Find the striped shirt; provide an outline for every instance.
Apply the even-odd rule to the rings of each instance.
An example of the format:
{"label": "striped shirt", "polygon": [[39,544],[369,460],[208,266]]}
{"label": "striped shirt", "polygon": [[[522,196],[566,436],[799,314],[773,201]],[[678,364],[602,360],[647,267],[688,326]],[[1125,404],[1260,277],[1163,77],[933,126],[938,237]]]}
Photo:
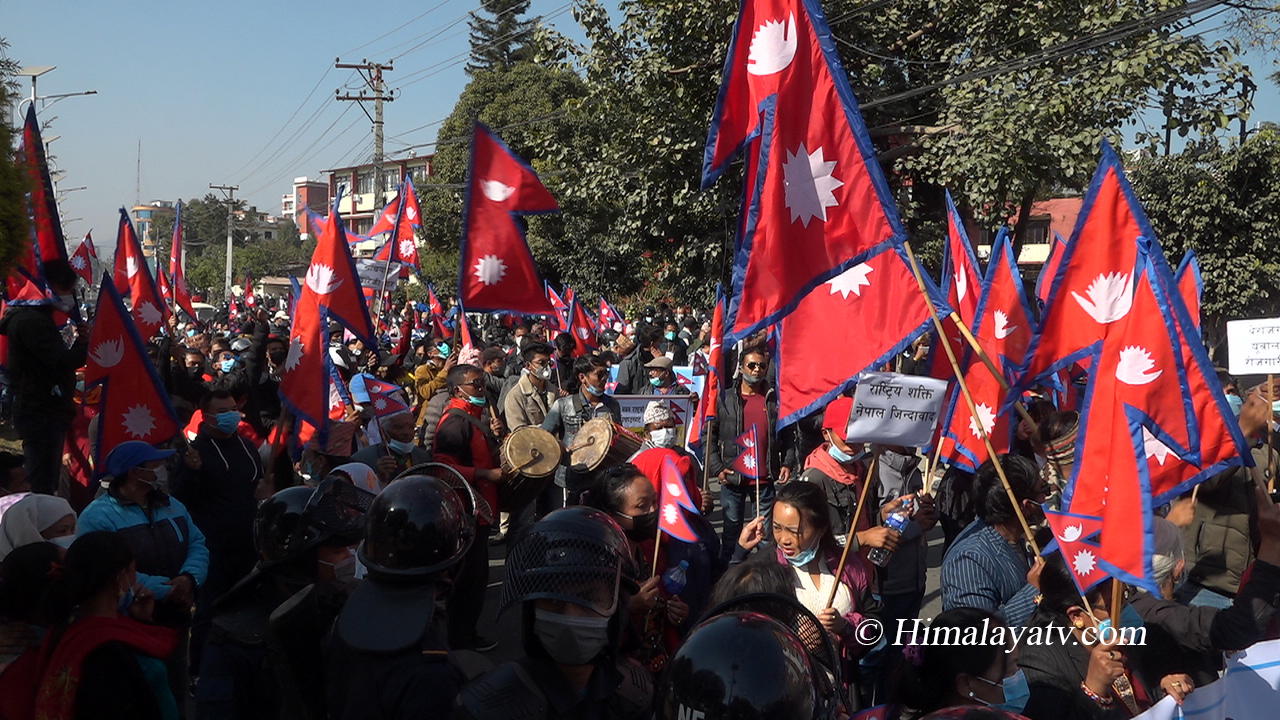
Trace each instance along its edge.
{"label": "striped shirt", "polygon": [[1003,617],[1010,627],[1022,627],[1033,613],[1038,590],[1025,580],[1030,567],[1029,559],[1021,548],[1005,539],[992,527],[976,519],[960,533],[944,557],[940,574],[943,611],[961,607],[974,607],[994,612]]}

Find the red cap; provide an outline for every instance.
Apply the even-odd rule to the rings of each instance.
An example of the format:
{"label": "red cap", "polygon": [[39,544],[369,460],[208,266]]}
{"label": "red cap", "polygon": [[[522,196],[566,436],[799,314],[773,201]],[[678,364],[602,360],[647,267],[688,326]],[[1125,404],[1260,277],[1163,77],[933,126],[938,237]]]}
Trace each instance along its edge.
{"label": "red cap", "polygon": [[838,431],[843,439],[843,433],[847,428],[853,407],[853,398],[846,396],[840,396],[831,401],[824,410],[822,429]]}

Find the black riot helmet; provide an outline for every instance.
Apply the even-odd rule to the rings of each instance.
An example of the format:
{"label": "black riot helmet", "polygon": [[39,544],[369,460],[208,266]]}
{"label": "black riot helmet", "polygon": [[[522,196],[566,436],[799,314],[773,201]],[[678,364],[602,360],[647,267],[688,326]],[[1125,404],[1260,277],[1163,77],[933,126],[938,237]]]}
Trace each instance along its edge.
{"label": "black riot helmet", "polygon": [[532,526],[511,550],[506,562],[500,612],[517,603],[541,599],[571,602],[605,616],[611,616],[618,607],[620,585],[625,582],[633,592],[636,585],[636,571],[624,533],[614,520],[601,511],[584,507],[574,507],[554,511]]}
{"label": "black riot helmet", "polygon": [[834,692],[820,679],[825,673],[818,669],[803,640],[788,626],[767,614],[748,610],[734,610],[710,617],[694,628],[685,642],[670,660],[658,687],[655,719],[662,720],[697,717],[713,720],[753,719],[764,720],[825,720],[835,716]]}
{"label": "black riot helmet", "polygon": [[259,567],[265,569],[284,563],[316,547],[347,547],[359,542],[364,528],[365,514],[376,496],[331,476],[314,488],[301,486],[284,489],[276,493],[259,507],[254,522],[254,540],[260,556]]}
{"label": "black riot helmet", "polygon": [[373,576],[431,579],[437,576],[461,560],[477,535],[475,520],[455,490],[439,478],[427,475],[415,475],[396,480],[378,495],[370,507],[363,540],[356,554]]}

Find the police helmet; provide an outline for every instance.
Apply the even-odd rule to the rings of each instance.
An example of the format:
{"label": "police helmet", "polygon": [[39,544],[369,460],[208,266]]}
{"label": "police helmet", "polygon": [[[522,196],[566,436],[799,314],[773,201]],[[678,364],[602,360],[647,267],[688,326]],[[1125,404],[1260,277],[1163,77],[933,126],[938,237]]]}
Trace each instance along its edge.
{"label": "police helmet", "polygon": [[409,578],[429,578],[437,575],[460,561],[476,538],[476,522],[454,489],[438,478],[426,474],[397,479],[378,495],[370,507],[363,540],[357,551],[357,556],[373,575]]}
{"label": "police helmet", "polygon": [[605,616],[613,615],[618,605],[620,585],[624,580],[634,592],[637,574],[623,530],[606,513],[587,507],[573,507],[554,511],[532,526],[510,551],[506,564],[500,607],[500,613],[516,603],[540,599],[568,601]]}
{"label": "police helmet", "polygon": [[254,522],[254,538],[260,557],[259,567],[266,569],[298,557],[308,550],[319,546],[346,547],[359,542],[364,526],[365,514],[375,496],[331,476],[314,488],[302,486],[287,488],[276,493],[259,507]]}

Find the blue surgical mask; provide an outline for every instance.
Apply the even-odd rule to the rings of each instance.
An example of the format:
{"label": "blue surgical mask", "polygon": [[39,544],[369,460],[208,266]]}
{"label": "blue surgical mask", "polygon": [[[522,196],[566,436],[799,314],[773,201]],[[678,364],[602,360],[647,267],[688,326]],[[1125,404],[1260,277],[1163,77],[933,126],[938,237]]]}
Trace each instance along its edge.
{"label": "blue surgical mask", "polygon": [[865,452],[860,452],[855,455],[851,455],[845,452],[833,443],[828,446],[828,454],[839,463],[844,464],[856,461],[865,455]]}
{"label": "blue surgical mask", "polygon": [[410,455],[416,446],[411,442],[404,442],[388,438],[387,443],[391,450],[400,455]]}
{"label": "blue surgical mask", "polygon": [[980,676],[976,678],[992,685],[999,685],[1002,689],[1005,698],[1004,702],[997,704],[989,703],[971,694],[971,698],[985,705],[1016,714],[1020,714],[1024,709],[1030,694],[1029,687],[1024,673],[1020,668],[1013,675],[1003,678],[1002,683],[995,683]]}
{"label": "blue surgical mask", "polygon": [[813,546],[800,552],[794,556],[784,556],[792,567],[803,567],[813,561],[816,556],[818,549],[817,543]]}
{"label": "blue surgical mask", "polygon": [[485,406],[487,403],[487,398],[483,395],[478,397],[467,394],[464,395],[467,401],[476,406]]}
{"label": "blue surgical mask", "polygon": [[656,388],[662,386],[662,377],[651,377],[649,380],[650,385]]}
{"label": "blue surgical mask", "polygon": [[224,433],[233,433],[237,430],[241,420],[241,415],[239,411],[226,411],[228,412],[218,413],[215,417],[215,424],[218,430]]}
{"label": "blue surgical mask", "polygon": [[665,338],[670,341],[675,341],[677,334],[674,332],[665,332]]}
{"label": "blue surgical mask", "polygon": [[598,388],[588,383],[584,383],[582,388],[590,394],[594,396],[598,397],[604,394],[604,388]]}
{"label": "blue surgical mask", "polygon": [[1244,401],[1240,396],[1234,395],[1227,395],[1226,399],[1234,416],[1239,417]]}
{"label": "blue surgical mask", "polygon": [[221,360],[220,365],[221,371],[224,373],[228,373],[232,371],[236,365],[236,361],[232,359]]}
{"label": "blue surgical mask", "polygon": [[[1144,627],[1144,622],[1138,612],[1131,605],[1125,604],[1120,615],[1120,628],[1137,629]],[[1100,638],[1106,629],[1113,627],[1112,619],[1108,618],[1099,623],[1098,628]]]}

